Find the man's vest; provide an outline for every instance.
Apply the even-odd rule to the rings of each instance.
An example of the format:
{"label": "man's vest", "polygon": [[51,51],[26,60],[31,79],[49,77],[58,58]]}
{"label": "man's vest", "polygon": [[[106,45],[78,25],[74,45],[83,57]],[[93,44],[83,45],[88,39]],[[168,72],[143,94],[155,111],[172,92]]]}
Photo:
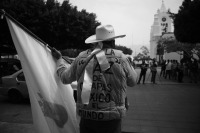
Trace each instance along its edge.
{"label": "man's vest", "polygon": [[68,84],[76,80],[77,80],[78,84],[77,89],[77,114],[81,117],[87,119],[95,120],[100,121],[106,121],[116,119],[120,119],[125,116],[126,112],[125,103],[126,94],[126,90],[127,86],[134,86],[135,80],[134,78],[135,74],[132,66],[127,57],[121,51],[112,49],[104,49],[105,55],[110,65],[109,69],[102,71],[100,66],[95,56],[93,62],[93,70],[91,90],[88,104],[83,104],[81,96],[82,92],[84,77],[83,69],[85,69],[85,65],[88,58],[92,51],[88,50],[81,53],[79,55],[73,62],[70,67],[64,64],[62,59],[57,62],[58,68],[57,73],[61,80],[64,84]]}
{"label": "man's vest", "polygon": [[90,97],[88,105],[84,105],[81,100],[81,94],[83,82],[83,74],[79,75],[82,69],[84,63],[90,52],[88,51],[81,52],[77,59],[74,63],[77,63],[77,77],[81,76],[78,82],[77,93],[77,113],[80,117],[88,119],[97,120],[103,120],[103,121],[115,119],[120,119],[125,116],[126,111],[125,104],[126,93],[127,83],[127,78],[129,74],[127,67],[131,67],[131,65],[128,61],[127,59],[122,52],[117,50],[111,49],[105,49],[105,54],[110,65],[110,68],[103,72],[101,69],[99,64],[96,58],[94,58],[93,75],[92,81],[92,85]]}

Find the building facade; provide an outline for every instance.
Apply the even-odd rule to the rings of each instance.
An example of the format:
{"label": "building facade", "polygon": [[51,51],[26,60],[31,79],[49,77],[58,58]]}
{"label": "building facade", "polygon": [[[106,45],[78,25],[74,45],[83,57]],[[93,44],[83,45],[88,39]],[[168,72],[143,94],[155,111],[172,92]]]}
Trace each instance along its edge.
{"label": "building facade", "polygon": [[150,58],[154,58],[158,60],[157,53],[157,42],[162,35],[166,33],[168,33],[172,31],[172,21],[170,17],[169,18],[169,14],[167,14],[167,10],[164,4],[164,2],[162,2],[161,8],[157,10],[157,12],[154,16],[154,21],[151,27],[150,36]]}

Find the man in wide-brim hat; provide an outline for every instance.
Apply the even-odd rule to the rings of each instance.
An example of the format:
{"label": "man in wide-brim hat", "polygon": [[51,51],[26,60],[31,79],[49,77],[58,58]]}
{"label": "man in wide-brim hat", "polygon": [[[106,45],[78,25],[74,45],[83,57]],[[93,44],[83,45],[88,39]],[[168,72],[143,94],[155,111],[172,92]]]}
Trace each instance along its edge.
{"label": "man in wide-brim hat", "polygon": [[96,28],[96,34],[91,36],[85,40],[85,44],[95,44],[94,49],[90,49],[82,52],[79,55],[71,65],[72,66],[67,66],[62,58],[61,59],[62,55],[55,48],[52,52],[53,56],[57,59],[58,68],[57,73],[61,80],[65,84],[69,84],[74,81],[78,81],[77,94],[77,114],[81,117],[80,124],[80,133],[93,133],[97,132],[102,133],[121,133],[121,119],[125,116],[126,112],[125,102],[126,94],[126,90],[127,86],[133,87],[136,83],[137,75],[135,71],[131,65],[126,55],[123,54],[122,51],[116,50],[114,49],[115,43],[114,39],[119,38],[125,37],[125,35],[115,35],[114,29],[112,25],[101,25]]}

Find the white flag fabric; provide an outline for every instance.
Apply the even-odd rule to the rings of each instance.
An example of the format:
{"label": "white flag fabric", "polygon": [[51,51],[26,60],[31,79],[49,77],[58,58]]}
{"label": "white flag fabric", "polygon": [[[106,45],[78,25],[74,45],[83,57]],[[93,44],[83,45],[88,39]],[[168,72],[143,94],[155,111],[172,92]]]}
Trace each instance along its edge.
{"label": "white flag fabric", "polygon": [[78,123],[76,117],[76,107],[75,102],[73,96],[73,90],[70,85],[63,85],[56,73],[56,63],[54,59],[51,54],[50,50],[44,45],[26,32],[7,17],[6,17],[14,44],[17,50],[22,66],[28,88],[31,104],[32,114],[34,126],[35,133],[79,133]]}

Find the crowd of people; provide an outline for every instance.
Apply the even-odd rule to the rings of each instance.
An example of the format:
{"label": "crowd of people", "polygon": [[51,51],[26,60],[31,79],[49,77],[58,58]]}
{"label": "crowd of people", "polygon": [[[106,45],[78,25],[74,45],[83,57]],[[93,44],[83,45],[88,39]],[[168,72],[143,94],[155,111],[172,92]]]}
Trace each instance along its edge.
{"label": "crowd of people", "polygon": [[163,76],[166,80],[167,78],[169,79],[176,80],[180,83],[184,82],[183,81],[183,77],[185,76],[188,76],[190,80],[190,83],[195,82],[193,83],[197,83],[197,82],[200,77],[200,62],[196,61],[198,60],[193,59],[191,60],[190,60],[186,62],[182,62],[180,63],[176,60],[165,60],[167,61],[163,60],[163,62],[161,64],[161,69],[160,76]]}
{"label": "crowd of people", "polygon": [[145,80],[147,68],[148,69],[149,67],[152,75],[151,78],[151,82],[155,84],[157,82],[155,82],[157,71],[157,67],[158,65],[156,61],[155,62],[155,58],[149,65],[146,63],[145,64],[145,60],[142,60],[142,64],[139,65],[139,66],[141,69],[141,71],[138,82],[136,83],[139,84],[140,84],[140,82],[143,76],[143,84],[145,84]]}
{"label": "crowd of people", "polygon": [[186,76],[188,76],[190,84],[191,83],[197,83],[200,78],[200,61],[198,61],[194,59],[192,59],[192,60],[184,62],[183,61],[180,63],[176,60],[163,60],[161,64],[160,63],[161,69],[159,75],[158,75],[157,71],[158,63],[154,60],[148,64],[144,62],[146,61],[144,59],[141,64],[139,66],[141,70],[139,78],[137,84],[140,84],[140,82],[143,76],[143,85],[145,82],[146,72],[148,68],[150,68],[151,74],[151,82],[153,83],[157,83],[155,82],[156,76],[156,75],[161,76],[159,77],[163,77],[166,79],[174,80],[180,83],[184,82],[183,81],[183,77]]}

